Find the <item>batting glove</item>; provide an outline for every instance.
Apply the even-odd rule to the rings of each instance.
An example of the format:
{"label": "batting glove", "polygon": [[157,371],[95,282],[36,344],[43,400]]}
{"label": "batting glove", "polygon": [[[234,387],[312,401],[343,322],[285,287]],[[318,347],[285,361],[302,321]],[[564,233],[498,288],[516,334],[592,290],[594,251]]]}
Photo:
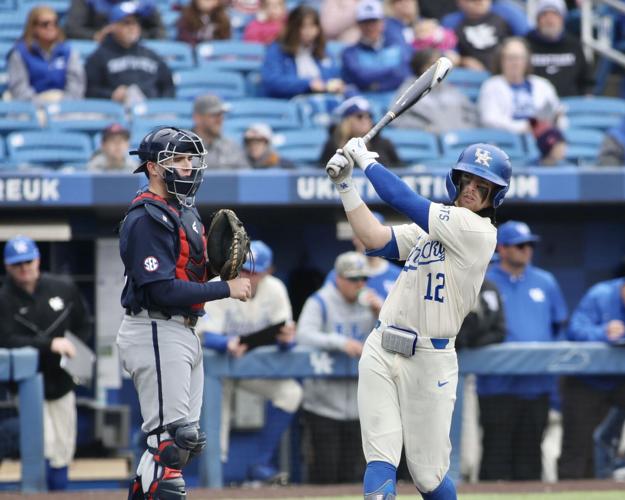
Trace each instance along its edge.
{"label": "batting glove", "polygon": [[347,192],[352,186],[353,163],[346,158],[341,149],[338,149],[328,162],[325,168],[327,174],[336,187],[339,192]]}
{"label": "batting glove", "polygon": [[368,150],[363,139],[361,138],[351,138],[343,148],[343,155],[350,161],[354,163],[363,170],[364,170],[380,156],[376,153]]}

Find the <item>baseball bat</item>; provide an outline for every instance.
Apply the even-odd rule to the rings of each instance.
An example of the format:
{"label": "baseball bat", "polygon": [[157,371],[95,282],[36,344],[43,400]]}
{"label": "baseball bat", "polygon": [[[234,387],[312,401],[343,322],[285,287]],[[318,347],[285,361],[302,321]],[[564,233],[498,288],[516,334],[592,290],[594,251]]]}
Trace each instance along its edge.
{"label": "baseball bat", "polygon": [[447,57],[440,57],[433,65],[414,81],[396,101],[386,113],[371,129],[363,138],[365,144],[369,143],[380,131],[384,127],[407,110],[424,97],[437,85],[445,78],[453,66],[453,64]]}

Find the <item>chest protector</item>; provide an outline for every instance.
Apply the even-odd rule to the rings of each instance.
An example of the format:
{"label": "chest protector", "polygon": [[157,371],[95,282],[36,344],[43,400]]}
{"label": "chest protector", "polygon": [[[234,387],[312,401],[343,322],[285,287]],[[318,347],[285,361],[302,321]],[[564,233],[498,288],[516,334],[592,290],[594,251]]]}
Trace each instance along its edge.
{"label": "chest protector", "polygon": [[[207,268],[207,259],[205,230],[195,207],[189,208],[183,207],[179,209],[168,204],[164,198],[149,192],[144,192],[135,197],[127,212],[143,206],[145,211],[156,221],[178,236],[176,268],[175,277],[182,280],[202,283],[206,282],[208,277]],[[194,304],[191,308],[195,311],[203,310],[204,303]]]}

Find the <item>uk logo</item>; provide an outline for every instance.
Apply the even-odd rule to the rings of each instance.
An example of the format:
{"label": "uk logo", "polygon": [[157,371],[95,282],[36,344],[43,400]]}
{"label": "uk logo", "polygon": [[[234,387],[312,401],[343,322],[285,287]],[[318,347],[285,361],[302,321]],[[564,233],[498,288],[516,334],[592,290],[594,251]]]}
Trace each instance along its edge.
{"label": "uk logo", "polygon": [[154,257],[150,256],[145,258],[144,263],[144,269],[149,272],[153,272],[157,270],[159,268],[159,264],[158,260]]}
{"label": "uk logo", "polygon": [[475,151],[475,158],[474,163],[483,165],[488,168],[490,165],[490,161],[492,160],[492,156],[491,156],[489,151],[479,148],[478,147]]}

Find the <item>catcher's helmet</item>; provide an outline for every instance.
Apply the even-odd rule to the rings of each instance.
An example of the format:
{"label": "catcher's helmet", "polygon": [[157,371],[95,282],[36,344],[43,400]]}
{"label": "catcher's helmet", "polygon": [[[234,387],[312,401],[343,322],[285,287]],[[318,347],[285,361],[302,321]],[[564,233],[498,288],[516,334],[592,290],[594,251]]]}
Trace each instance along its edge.
{"label": "catcher's helmet", "polygon": [[446,187],[450,198],[452,202],[456,200],[460,190],[460,172],[466,172],[472,174],[489,181],[493,183],[496,187],[493,199],[493,207],[496,208],[502,203],[509,186],[511,174],[511,164],[508,155],[502,150],[494,145],[482,143],[478,143],[466,147],[461,153],[455,166],[450,169],[446,181]]}
{"label": "catcher's helmet", "polygon": [[[134,172],[147,172],[147,163],[151,161],[163,167],[165,171],[164,179],[169,193],[174,195],[185,206],[193,205],[195,194],[203,180],[203,171],[206,167],[205,161],[206,151],[200,137],[188,130],[171,127],[161,127],[151,131],[143,138],[137,150],[130,151],[129,154],[139,156],[141,164]],[[191,161],[191,173],[187,176],[181,176],[171,160],[180,156],[189,156]]]}

